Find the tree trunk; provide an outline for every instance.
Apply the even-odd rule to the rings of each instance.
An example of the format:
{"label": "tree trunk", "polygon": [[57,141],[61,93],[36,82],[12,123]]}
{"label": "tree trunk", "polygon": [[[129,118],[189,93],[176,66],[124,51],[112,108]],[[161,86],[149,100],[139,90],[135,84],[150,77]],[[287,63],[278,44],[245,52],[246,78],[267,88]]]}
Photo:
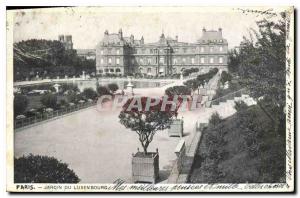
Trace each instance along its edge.
{"label": "tree trunk", "polygon": [[144,154],[147,155],[147,147],[145,146],[143,146]]}

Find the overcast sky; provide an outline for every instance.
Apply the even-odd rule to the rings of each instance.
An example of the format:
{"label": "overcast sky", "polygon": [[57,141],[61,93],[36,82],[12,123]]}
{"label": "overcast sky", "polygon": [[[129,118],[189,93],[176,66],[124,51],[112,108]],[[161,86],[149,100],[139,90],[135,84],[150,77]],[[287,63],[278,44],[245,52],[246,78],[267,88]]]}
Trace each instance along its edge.
{"label": "overcast sky", "polygon": [[[106,29],[111,33],[117,33],[120,28],[122,28],[124,37],[132,34],[139,40],[143,35],[146,42],[156,42],[163,31],[166,36],[170,36],[174,38],[178,35],[179,41],[190,42],[194,42],[201,37],[203,26],[208,30],[212,29],[217,30],[220,26],[223,30],[223,37],[228,40],[229,46],[231,48],[238,45],[241,41],[243,36],[247,35],[250,28],[256,29],[255,21],[262,19],[261,15],[249,13],[245,15],[241,10],[230,8],[222,8],[192,7],[188,8],[176,7],[163,8],[153,7],[142,8],[137,7],[133,8],[109,7],[104,8],[70,8],[27,10],[17,11],[14,16],[14,42],[35,38],[56,40],[59,34],[71,34],[73,37],[74,49],[95,48],[96,44],[102,39]],[[260,10],[268,10],[263,8]]]}

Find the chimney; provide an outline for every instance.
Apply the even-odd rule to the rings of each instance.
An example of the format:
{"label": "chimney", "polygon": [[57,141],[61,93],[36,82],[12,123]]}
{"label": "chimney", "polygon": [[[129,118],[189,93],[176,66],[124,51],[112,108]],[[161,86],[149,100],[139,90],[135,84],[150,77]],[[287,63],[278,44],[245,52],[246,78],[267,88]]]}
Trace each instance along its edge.
{"label": "chimney", "polygon": [[222,28],[219,28],[218,30],[220,33],[222,37]]}
{"label": "chimney", "polygon": [[131,41],[129,42],[134,43],[134,37],[131,33],[130,40]]}
{"label": "chimney", "polygon": [[108,35],[108,30],[105,30],[104,35]]}
{"label": "chimney", "polygon": [[175,39],[178,43],[178,35],[176,35]]}
{"label": "chimney", "polygon": [[141,44],[144,44],[144,39],[142,35],[141,40]]}
{"label": "chimney", "polygon": [[59,37],[58,37],[60,42],[64,42],[64,35],[59,35]]}
{"label": "chimney", "polygon": [[119,39],[123,39],[122,29],[120,29],[118,35],[119,35]]}
{"label": "chimney", "polygon": [[205,26],[204,28],[203,26],[202,32],[206,32]]}

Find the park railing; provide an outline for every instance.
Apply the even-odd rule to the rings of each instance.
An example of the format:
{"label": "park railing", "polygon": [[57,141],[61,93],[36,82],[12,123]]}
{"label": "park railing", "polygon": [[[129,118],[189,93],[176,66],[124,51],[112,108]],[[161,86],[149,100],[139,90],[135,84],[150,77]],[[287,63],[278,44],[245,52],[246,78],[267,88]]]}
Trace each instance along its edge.
{"label": "park railing", "polygon": [[91,102],[87,102],[83,103],[57,110],[49,112],[44,112],[40,114],[35,115],[31,117],[20,119],[15,119],[14,122],[14,129],[23,128],[23,127],[31,125],[44,121],[59,117],[73,112],[83,109],[96,105],[97,101],[93,101]]}
{"label": "park railing", "polygon": [[207,101],[206,102],[206,106],[217,105],[221,102],[226,102],[228,100],[232,100],[236,97],[241,97],[243,95],[248,95],[250,93],[248,89],[244,88],[242,88],[242,89],[229,93],[223,96],[219,97],[218,98]]}

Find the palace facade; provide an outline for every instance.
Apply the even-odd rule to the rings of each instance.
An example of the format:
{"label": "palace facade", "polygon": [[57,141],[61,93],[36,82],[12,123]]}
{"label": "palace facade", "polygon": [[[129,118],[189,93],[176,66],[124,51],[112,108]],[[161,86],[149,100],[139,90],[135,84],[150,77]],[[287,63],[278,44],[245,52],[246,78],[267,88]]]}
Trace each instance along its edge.
{"label": "palace facade", "polygon": [[121,28],[118,33],[110,33],[106,30],[104,33],[104,38],[96,47],[96,68],[97,74],[102,74],[111,73],[120,75],[129,74],[140,73],[144,75],[149,75],[153,76],[158,75],[170,75],[179,73],[185,69],[192,68],[199,68],[201,72],[205,72],[212,68],[217,68],[227,70],[228,48],[227,40],[222,37],[222,30],[220,27],[217,31],[213,30],[208,31],[204,28],[203,28],[201,37],[194,43],[180,42],[177,35],[176,38],[167,37],[162,33],[157,43],[144,43],[144,38],[136,40],[132,34],[130,37],[124,37]]}

